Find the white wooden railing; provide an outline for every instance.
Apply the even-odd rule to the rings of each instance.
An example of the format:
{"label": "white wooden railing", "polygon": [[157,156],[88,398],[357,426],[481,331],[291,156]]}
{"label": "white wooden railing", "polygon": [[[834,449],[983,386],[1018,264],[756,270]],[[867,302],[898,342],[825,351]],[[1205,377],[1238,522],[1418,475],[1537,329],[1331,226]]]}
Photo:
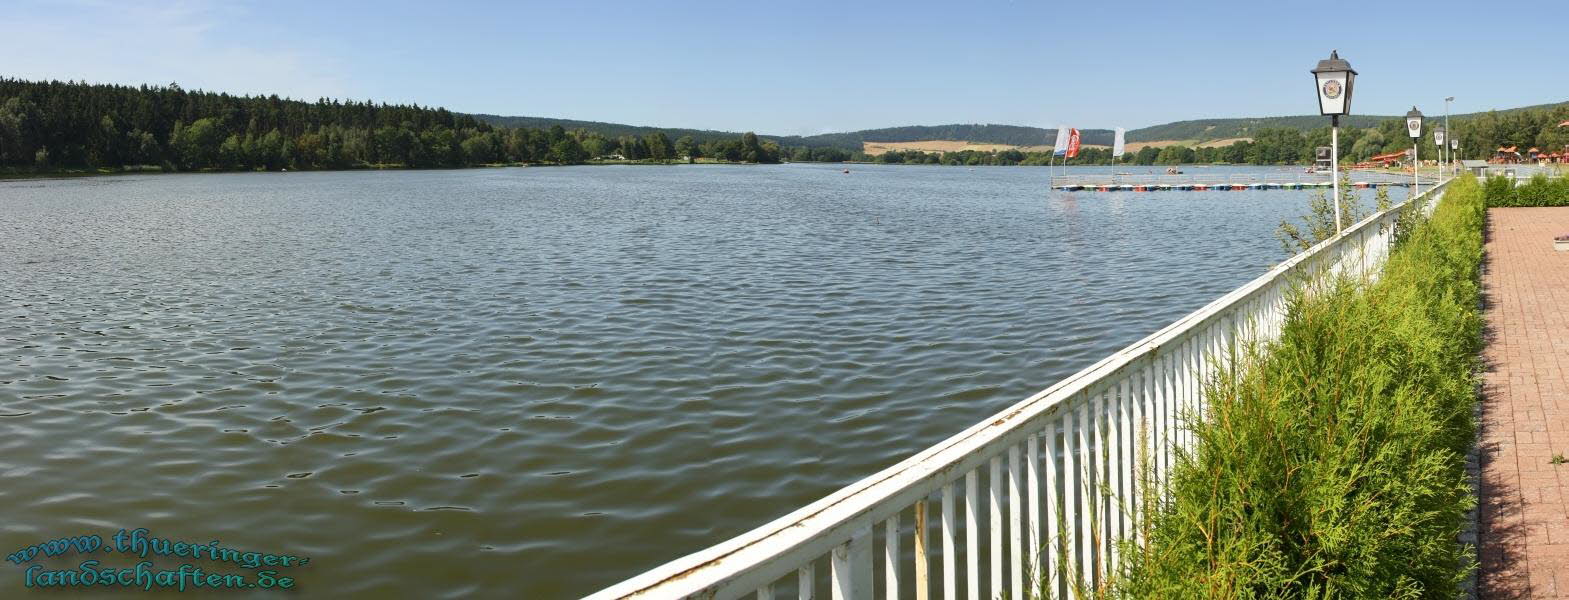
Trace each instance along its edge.
{"label": "white wooden railing", "polygon": [[[1191,314],[1033,396],[901,462],[742,535],[665,564],[595,594],[589,598],[735,598],[753,595],[760,600],[784,597],[815,598],[825,586],[833,598],[914,597],[924,600],[940,590],[941,598],[1072,597],[1072,588],[1099,590],[1118,569],[1118,541],[1142,539],[1139,527],[1182,453],[1195,442],[1186,421],[1205,412],[1204,382],[1224,368],[1237,345],[1273,339],[1284,322],[1288,292],[1303,281],[1327,273],[1376,276],[1387,255],[1403,205],[1371,216]],[[1430,215],[1447,183],[1414,199]]]}

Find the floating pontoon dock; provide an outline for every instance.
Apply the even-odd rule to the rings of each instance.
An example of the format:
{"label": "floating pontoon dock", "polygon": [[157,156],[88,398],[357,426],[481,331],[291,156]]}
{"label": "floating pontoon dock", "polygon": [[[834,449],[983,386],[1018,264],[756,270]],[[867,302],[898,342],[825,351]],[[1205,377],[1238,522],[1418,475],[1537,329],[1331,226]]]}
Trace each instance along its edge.
{"label": "floating pontoon dock", "polygon": [[[1209,174],[1177,175],[1151,174],[1089,175],[1055,176],[1051,178],[1051,188],[1060,191],[1088,191],[1113,192],[1283,190],[1326,189],[1333,187],[1328,175],[1304,174],[1297,175]],[[1350,182],[1352,187],[1362,189],[1388,186],[1409,188],[1413,183],[1412,178],[1380,173],[1369,173]],[[1424,188],[1433,184],[1431,178],[1421,181]]]}

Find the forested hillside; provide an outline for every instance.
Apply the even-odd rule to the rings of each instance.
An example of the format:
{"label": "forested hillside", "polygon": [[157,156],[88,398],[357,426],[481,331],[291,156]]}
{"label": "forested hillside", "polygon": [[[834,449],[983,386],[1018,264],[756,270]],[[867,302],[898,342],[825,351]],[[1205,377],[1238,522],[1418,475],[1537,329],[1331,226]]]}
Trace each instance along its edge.
{"label": "forested hillside", "polygon": [[[1201,141],[1255,136],[1262,129],[1288,129],[1304,131],[1327,126],[1329,118],[1317,115],[1281,117],[1208,119],[1181,121],[1131,130],[1126,134],[1129,142],[1141,142],[1177,140]],[[1341,119],[1342,127],[1372,127],[1385,120],[1397,118],[1390,116],[1350,115]]]}
{"label": "forested hillside", "polygon": [[177,85],[136,87],[51,81],[46,83],[0,78],[0,167],[37,172],[82,168],[103,169],[149,166],[165,170],[332,169],[393,166],[413,168],[456,167],[503,163],[578,163],[595,157],[663,161],[687,157],[739,162],[778,162],[782,149],[750,133],[700,140],[685,135],[673,140],[663,130],[612,136],[582,129],[502,127],[441,108],[321,99],[315,102],[184,90]]}
{"label": "forested hillside", "polygon": [[521,116],[504,116],[485,114],[473,114],[474,119],[499,127],[514,128],[549,129],[554,126],[560,126],[567,130],[579,130],[597,133],[603,136],[614,138],[624,136],[645,136],[652,133],[659,132],[674,138],[689,136],[699,143],[720,140],[734,139],[742,134],[738,132],[630,125],[604,122]]}
{"label": "forested hillside", "polygon": [[[1320,115],[1302,115],[1298,116],[1246,118],[1206,119],[1175,122],[1132,130],[1126,134],[1129,142],[1163,141],[1172,140],[1199,141],[1245,137],[1254,137],[1258,131],[1265,129],[1289,129],[1305,131],[1326,127],[1329,119]],[[1503,115],[1548,111],[1569,105],[1565,102],[1528,106],[1496,111],[1457,114],[1449,116],[1452,125],[1458,120],[1464,121],[1490,114]],[[1403,119],[1404,113],[1397,115],[1380,116],[1372,115],[1350,115],[1341,119],[1342,127],[1368,128],[1377,126],[1384,121]],[[1429,117],[1442,117],[1442,112],[1430,109],[1424,113]]]}

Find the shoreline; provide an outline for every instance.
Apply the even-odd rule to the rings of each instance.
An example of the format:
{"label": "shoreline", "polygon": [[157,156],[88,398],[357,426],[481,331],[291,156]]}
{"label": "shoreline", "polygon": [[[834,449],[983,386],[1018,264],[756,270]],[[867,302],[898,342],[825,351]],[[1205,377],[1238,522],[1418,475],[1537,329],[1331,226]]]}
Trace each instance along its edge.
{"label": "shoreline", "polygon": [[[373,165],[336,169],[299,169],[295,170],[229,169],[166,170],[160,168],[138,168],[126,169],[90,168],[86,167],[39,171],[0,171],[0,182],[11,181],[60,179],[133,175],[164,175],[242,173],[289,173],[380,171],[418,171],[469,170],[515,168],[545,168],[583,166],[674,166],[707,165],[752,166],[763,164],[787,164],[783,163],[756,163],[701,160],[690,163],[683,161],[652,161],[608,160],[566,164],[548,163],[500,163],[465,166],[435,167],[409,167],[401,165]],[[840,164],[836,163],[818,163],[811,161],[791,161],[806,164]]]}
{"label": "shoreline", "polygon": [[[513,168],[546,168],[580,166],[645,166],[658,167],[704,165],[753,166],[769,164],[810,164],[855,166],[952,167],[1050,167],[1050,165],[1019,164],[1011,165],[964,165],[933,163],[885,163],[874,161],[852,161],[830,162],[806,161],[782,161],[778,163],[758,163],[700,160],[693,162],[667,160],[658,161],[606,160],[567,164],[543,163],[501,163],[451,167],[408,167],[400,165],[370,165],[338,169],[300,169],[295,172],[413,171],[466,170]],[[0,182],[142,175],[213,174],[224,173],[286,173],[292,171],[284,170],[276,171],[248,169],[235,169],[165,170],[149,164],[141,168],[119,169],[97,168],[74,168],[40,171],[0,171]],[[1300,164],[1275,164],[1255,165],[1244,163],[1204,163],[1175,165],[1180,168],[1231,167],[1294,167],[1305,166]],[[1153,168],[1168,167],[1174,165],[1139,165],[1128,163],[1113,164],[1082,164],[1054,165],[1058,167],[1102,167]],[[1386,172],[1378,169],[1354,169],[1349,171]]]}

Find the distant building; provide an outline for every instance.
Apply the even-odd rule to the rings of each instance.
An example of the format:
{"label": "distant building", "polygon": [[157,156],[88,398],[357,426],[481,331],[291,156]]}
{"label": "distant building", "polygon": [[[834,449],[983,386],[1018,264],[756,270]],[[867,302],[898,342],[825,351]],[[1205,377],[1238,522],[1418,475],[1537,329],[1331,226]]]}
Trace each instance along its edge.
{"label": "distant building", "polygon": [[1483,160],[1460,160],[1463,169],[1478,177],[1484,177],[1488,169],[1488,162]]}
{"label": "distant building", "polygon": [[1374,156],[1369,159],[1369,162],[1378,163],[1382,166],[1387,167],[1401,164],[1408,158],[1410,154],[1408,150],[1400,151]]}
{"label": "distant building", "polygon": [[1320,171],[1329,172],[1332,167],[1331,146],[1320,146],[1315,149],[1315,170]]}

